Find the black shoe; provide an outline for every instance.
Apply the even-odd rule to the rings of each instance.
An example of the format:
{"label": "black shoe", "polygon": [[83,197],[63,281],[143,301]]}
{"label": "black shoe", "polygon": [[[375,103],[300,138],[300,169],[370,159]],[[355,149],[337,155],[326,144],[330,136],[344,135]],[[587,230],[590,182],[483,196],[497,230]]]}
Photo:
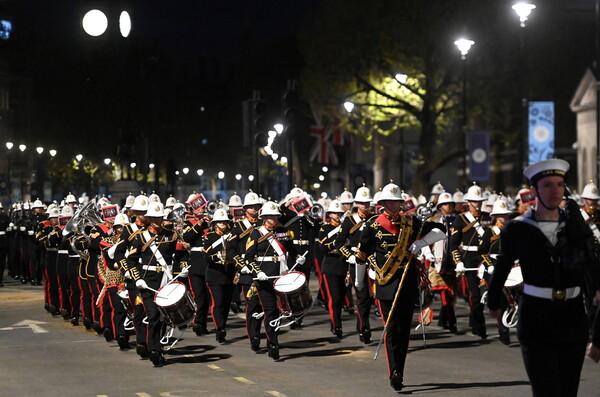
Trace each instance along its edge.
{"label": "black shoe", "polygon": [[449,332],[453,333],[457,333],[457,328],[456,324],[449,324],[447,330],[448,328]]}
{"label": "black shoe", "polygon": [[200,324],[194,324],[193,326],[193,330],[196,334],[198,336],[204,335],[209,333],[206,327],[207,326],[203,326]]}
{"label": "black shoe", "polygon": [[103,334],[104,330],[103,326],[102,328],[99,322],[95,321],[92,323],[92,327],[99,335]]}
{"label": "black shoe", "polygon": [[255,352],[261,351],[260,350],[260,338],[257,336],[253,336],[250,341],[251,345],[251,349]]}
{"label": "black shoe", "polygon": [[290,326],[290,329],[297,329],[302,328],[303,324],[303,318],[298,318],[294,320]]}
{"label": "black shoe", "polygon": [[359,340],[365,344],[370,344],[371,342],[371,333],[370,329],[366,329],[361,333],[359,335]]}
{"label": "black shoe", "polygon": [[317,299],[318,305],[327,310],[328,310],[327,307],[327,303],[324,299],[318,298]]}
{"label": "black shoe", "polygon": [[149,357],[152,362],[154,365],[154,367],[162,367],[165,363],[166,365],[166,360],[160,351],[154,350],[149,353]]}
{"label": "black shoe", "polygon": [[27,284],[27,279],[23,278],[21,280],[22,285],[23,284]]}
{"label": "black shoe", "polygon": [[501,329],[503,330],[499,330],[499,338],[500,342],[507,346],[510,345],[511,341],[510,340],[510,333],[509,329]]}
{"label": "black shoe", "polygon": [[401,391],[404,386],[403,383],[403,376],[397,371],[399,370],[394,369],[391,376],[390,377],[390,384],[393,389],[397,391]]}
{"label": "black shoe", "polygon": [[235,314],[237,314],[241,311],[240,310],[238,303],[234,302],[232,302],[230,306],[231,311]]}
{"label": "black shoe", "polygon": [[272,358],[275,361],[279,360],[280,357],[279,352],[279,346],[271,345],[269,345],[268,350],[268,356]]}
{"label": "black shoe", "polygon": [[354,314],[355,312],[355,310],[353,306],[343,306],[343,310],[347,312],[349,314]]}
{"label": "black shoe", "polygon": [[343,332],[341,327],[338,327],[334,329],[333,328],[332,333],[336,335],[336,337],[341,338],[342,338],[343,334]]}
{"label": "black shoe", "polygon": [[70,317],[68,311],[64,308],[60,310],[60,315],[66,320]]}
{"label": "black shoe", "polygon": [[136,349],[136,353],[143,359],[148,358],[148,353],[147,346],[144,344],[137,344]]}
{"label": "black shoe", "polygon": [[103,336],[104,336],[106,341],[109,342],[110,342],[114,339],[113,335],[112,330],[111,330],[107,328],[103,330]]}
{"label": "black shoe", "polygon": [[223,344],[226,342],[226,331],[224,330],[217,330],[216,333],[216,339],[218,343]]}
{"label": "black shoe", "polygon": [[90,330],[92,325],[92,323],[90,319],[86,317],[84,317],[82,321],[84,326],[86,330]]}
{"label": "black shoe", "polygon": [[120,350],[128,350],[130,347],[128,339],[125,335],[118,335],[117,340],[117,342],[120,348]]}
{"label": "black shoe", "polygon": [[79,321],[77,316],[76,316],[72,318],[71,319],[70,321],[73,326],[77,326],[79,325]]}
{"label": "black shoe", "polygon": [[478,336],[482,339],[484,340],[487,339],[488,335],[487,334],[485,325],[479,325],[481,326],[473,327],[472,330],[473,335]]}

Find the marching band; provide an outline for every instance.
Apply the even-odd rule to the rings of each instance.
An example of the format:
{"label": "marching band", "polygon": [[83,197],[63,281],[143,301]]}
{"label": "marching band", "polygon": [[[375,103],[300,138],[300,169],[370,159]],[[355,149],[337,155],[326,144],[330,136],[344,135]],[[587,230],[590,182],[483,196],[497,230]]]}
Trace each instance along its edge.
{"label": "marching band", "polygon": [[[299,329],[314,304],[309,287],[312,272],[317,272],[318,295],[314,299],[328,311],[331,334],[343,338],[342,310],[356,309],[356,326],[361,343],[372,344],[371,311],[380,316],[383,327],[375,358],[382,344],[387,358],[389,383],[395,391],[401,391],[414,312],[421,328],[430,324],[435,315],[441,328],[457,333],[456,300],[461,294],[469,303],[469,329],[482,340],[488,338],[484,310],[486,302],[497,320],[500,342],[510,345],[510,328],[517,326],[528,376],[536,395],[549,395],[541,385],[554,375],[540,372],[536,365],[549,360],[538,344],[539,333],[532,321],[545,313],[549,316],[565,316],[574,327],[567,331],[557,324],[550,339],[565,336],[573,350],[560,356],[569,368],[564,387],[576,391],[586,343],[598,340],[600,322],[595,315],[600,294],[598,187],[591,181],[580,196],[544,196],[545,182],[550,177],[564,178],[566,168],[558,159],[526,170],[533,188],[520,191],[516,200],[472,185],[465,194],[447,192],[439,182],[432,188],[429,201],[408,196],[392,181],[374,195],[366,185],[358,188],[354,195],[346,190],[334,200],[315,200],[296,186],[278,204],[250,190],[242,199],[236,194],[227,204],[210,202],[200,193],[192,193],[183,204],[171,196],[163,203],[157,194],[128,196],[122,210],[104,197],[79,203],[71,193],[62,203],[45,206],[39,201],[13,204],[6,213],[0,206],[0,288],[6,264],[9,276],[24,283],[43,284],[45,308],[52,316],[61,316],[75,327],[80,324],[117,343],[121,350],[133,349],[157,368],[166,364],[172,337],[190,327],[198,337],[207,334],[210,315],[218,344],[226,344],[228,313],[244,302],[247,334],[252,352],[261,351],[261,323],[264,328],[269,358],[280,361],[279,328]],[[432,296],[439,296],[442,305],[438,315],[430,308]],[[590,344],[590,355],[597,361],[599,346]],[[577,249],[566,247],[564,241],[577,241]],[[555,270],[544,269],[545,254]],[[544,222],[542,215],[556,222]],[[554,380],[555,388],[564,386]],[[521,241],[533,241],[531,247]]]}

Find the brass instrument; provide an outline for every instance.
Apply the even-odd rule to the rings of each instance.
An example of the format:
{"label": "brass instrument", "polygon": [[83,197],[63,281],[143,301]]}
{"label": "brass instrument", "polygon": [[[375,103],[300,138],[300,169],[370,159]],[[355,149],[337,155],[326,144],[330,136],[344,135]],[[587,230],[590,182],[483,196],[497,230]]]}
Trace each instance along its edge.
{"label": "brass instrument", "polygon": [[323,217],[325,213],[325,209],[322,205],[318,203],[314,203],[309,209],[308,211],[308,215],[312,218],[316,220],[317,219],[323,219]]}
{"label": "brass instrument", "polygon": [[[96,226],[103,223],[103,221],[97,208],[96,207],[96,202],[95,197],[84,205],[79,208],[65,226],[62,232],[64,237],[72,232],[85,238],[89,243],[90,239],[89,231]],[[75,239],[71,239],[71,248],[80,255],[82,259],[87,261],[89,258],[89,252],[78,250],[75,246]]]}
{"label": "brass instrument", "polygon": [[210,201],[209,201],[205,208],[206,209],[206,213],[212,217],[216,211],[219,207],[219,202],[215,201],[216,200],[212,200]]}

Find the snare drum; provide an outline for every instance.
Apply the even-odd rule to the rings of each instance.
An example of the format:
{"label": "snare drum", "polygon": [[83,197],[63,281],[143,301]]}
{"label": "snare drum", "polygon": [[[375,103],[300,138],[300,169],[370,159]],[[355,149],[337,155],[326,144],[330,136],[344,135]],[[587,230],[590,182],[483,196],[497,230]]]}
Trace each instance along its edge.
{"label": "snare drum", "polygon": [[191,295],[183,283],[179,282],[172,282],[161,287],[158,291],[154,299],[160,311],[172,326],[176,327],[188,324],[192,322],[195,316],[196,308],[195,304]]}
{"label": "snare drum", "polygon": [[129,293],[128,289],[118,290],[117,294],[121,301],[123,306],[124,306],[128,318],[133,319],[134,315],[134,308],[129,298]]}
{"label": "snare drum", "polygon": [[505,282],[504,286],[510,288],[516,287],[523,283],[522,271],[521,270],[520,265],[516,265],[512,267],[510,272]]}
{"label": "snare drum", "polygon": [[276,279],[274,283],[274,288],[278,302],[282,312],[295,315],[301,315],[306,313],[312,306],[312,298],[306,280],[306,276],[301,272],[289,272]]}

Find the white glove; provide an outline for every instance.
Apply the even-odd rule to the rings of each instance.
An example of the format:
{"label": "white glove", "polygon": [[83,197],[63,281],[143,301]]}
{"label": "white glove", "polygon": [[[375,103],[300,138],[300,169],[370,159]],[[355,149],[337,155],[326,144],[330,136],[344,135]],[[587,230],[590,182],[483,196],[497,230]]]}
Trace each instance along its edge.
{"label": "white glove", "polygon": [[455,271],[459,273],[464,273],[466,270],[465,266],[463,262],[459,262],[456,266]]}
{"label": "white glove", "polygon": [[435,264],[436,260],[436,259],[432,252],[430,247],[428,246],[426,246],[422,248],[421,253],[424,257],[424,259],[428,261],[432,264]]}
{"label": "white glove", "polygon": [[138,289],[146,289],[148,288],[148,284],[142,279],[138,279],[135,284]]}
{"label": "white glove", "polygon": [[298,256],[296,259],[296,263],[299,265],[303,265],[306,261],[306,257],[302,256]]}
{"label": "white glove", "polygon": [[182,277],[187,277],[189,274],[189,268],[187,267],[182,267],[179,276]]}
{"label": "white glove", "polygon": [[250,274],[252,273],[250,269],[246,266],[244,266],[240,271],[241,274]]}
{"label": "white glove", "polygon": [[494,271],[494,267],[495,266],[492,265],[488,266],[487,271],[489,275],[492,275]]}
{"label": "white glove", "polygon": [[412,254],[417,255],[420,253],[422,248],[429,245],[427,243],[424,239],[415,240],[409,249]]}
{"label": "white glove", "polygon": [[357,263],[356,256],[354,255],[350,255],[352,256],[348,257],[347,262],[352,265],[357,265]]}
{"label": "white glove", "polygon": [[266,275],[267,274],[261,271],[257,275],[258,280],[260,281],[264,281],[268,280],[268,276]]}
{"label": "white glove", "polygon": [[[355,288],[359,291],[363,288],[364,284],[364,280],[366,269],[366,264],[359,264],[355,263]],[[356,263],[356,259],[354,255],[350,257],[355,259],[354,260]]]}
{"label": "white glove", "polygon": [[127,279],[131,279],[132,278],[129,270],[128,270],[124,273],[124,277]]}
{"label": "white glove", "polygon": [[447,235],[444,232],[437,228],[434,228],[426,235],[421,239],[428,245],[430,245],[438,241],[441,241],[447,239]]}

